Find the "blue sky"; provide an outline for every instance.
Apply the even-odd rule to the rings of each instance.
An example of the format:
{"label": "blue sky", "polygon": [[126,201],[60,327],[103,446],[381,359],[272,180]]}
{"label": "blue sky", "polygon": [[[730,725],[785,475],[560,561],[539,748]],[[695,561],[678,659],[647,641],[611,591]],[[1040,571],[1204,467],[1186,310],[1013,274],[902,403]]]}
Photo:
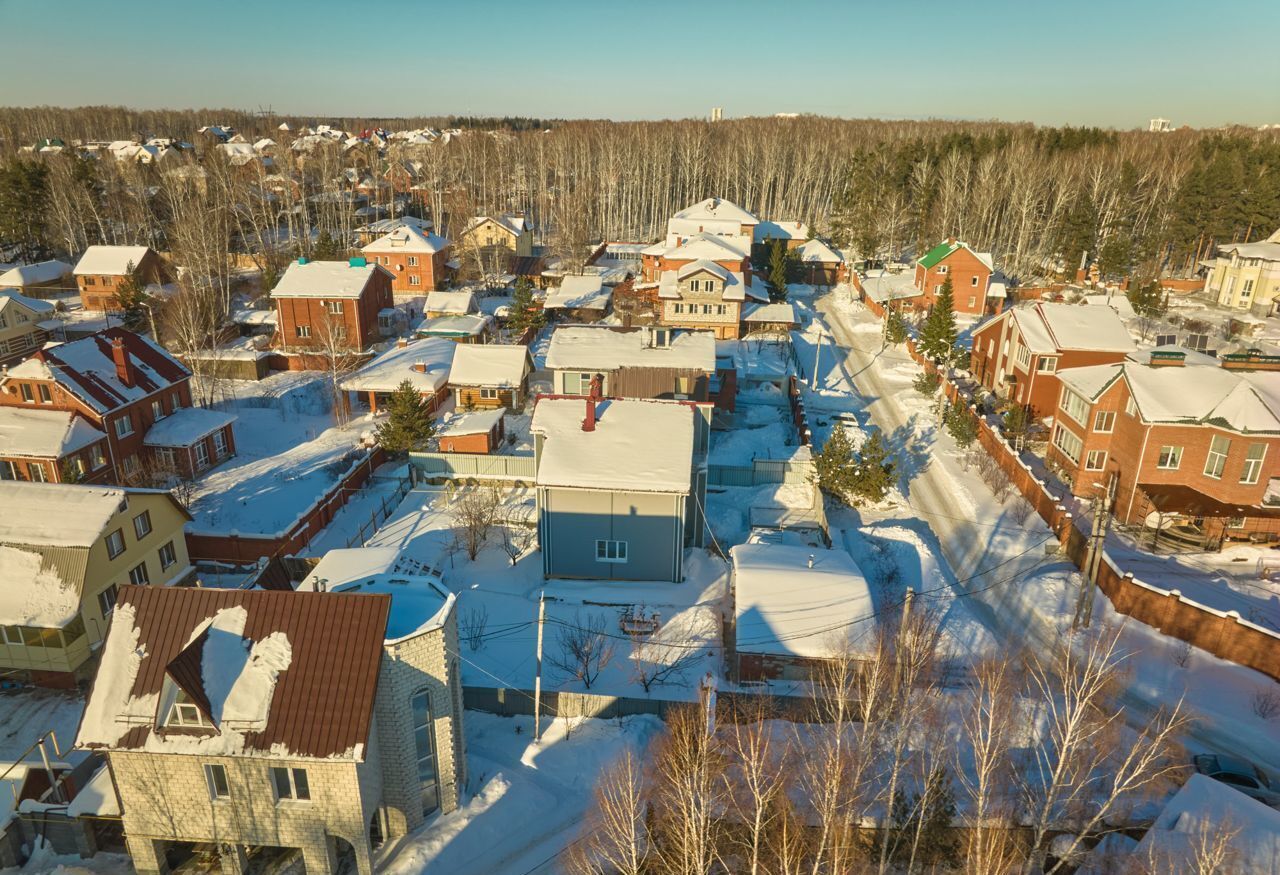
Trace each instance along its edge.
{"label": "blue sky", "polygon": [[[396,0],[368,3],[351,0],[184,0],[127,4],[108,0],[0,0],[0,105],[121,104],[143,108],[222,106],[308,116],[513,115],[630,119],[705,116],[712,106],[723,106],[727,117],[801,111],[850,117],[980,118],[1135,128],[1156,115],[1194,126],[1280,122],[1280,55],[1260,40],[1253,51],[1216,53],[1224,41],[1280,28],[1278,0],[1230,0],[1213,4],[1183,0],[979,0],[945,3],[933,0],[741,2],[564,0]],[[1219,22],[1231,32],[1222,39],[1212,33]]]}

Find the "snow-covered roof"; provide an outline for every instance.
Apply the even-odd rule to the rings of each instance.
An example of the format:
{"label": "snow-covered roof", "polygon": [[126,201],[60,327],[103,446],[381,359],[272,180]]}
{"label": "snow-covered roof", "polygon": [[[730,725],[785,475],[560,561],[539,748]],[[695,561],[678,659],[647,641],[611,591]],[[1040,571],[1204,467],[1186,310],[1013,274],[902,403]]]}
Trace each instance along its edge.
{"label": "snow-covered roof", "polygon": [[0,287],[13,287],[20,288],[25,286],[53,282],[73,272],[73,268],[69,265],[56,259],[32,264],[15,266],[0,275]]}
{"label": "snow-covered roof", "polygon": [[800,261],[804,263],[837,264],[843,262],[843,256],[820,239],[814,238],[807,241],[797,248],[796,252]]}
{"label": "snow-covered roof", "polygon": [[669,331],[669,345],[662,347],[653,345],[653,329],[645,328],[620,329],[613,326],[563,326],[556,329],[551,338],[545,360],[546,369],[577,369],[611,371],[620,367],[695,369],[710,373],[715,371],[715,336],[710,331]]}
{"label": "snow-covered roof", "polygon": [[441,251],[449,245],[449,241],[429,231],[424,231],[415,227],[405,226],[393,230],[362,248],[364,252],[374,253],[404,251],[433,254]]}
{"label": "snow-covered roof", "polygon": [[430,291],[427,296],[425,311],[435,313],[459,315],[478,312],[472,292],[464,291],[451,292],[447,291]]}
{"label": "snow-covered roof", "polygon": [[364,392],[392,392],[406,380],[423,394],[434,393],[447,383],[456,343],[440,338],[429,338],[410,342],[404,347],[396,346],[377,356],[367,364],[343,379],[340,385],[344,390]]}
{"label": "snow-covered roof", "polygon": [[377,270],[392,275],[385,268],[368,262],[361,264],[360,260],[353,259],[346,261],[296,261],[291,263],[270,294],[272,298],[311,298],[316,297],[359,298]]}
{"label": "snow-covered roof", "polygon": [[433,226],[432,222],[429,220],[407,215],[378,220],[357,228],[356,232],[374,235],[384,235],[402,228],[410,228],[425,232],[430,230]]}
{"label": "snow-covered roof", "polygon": [[751,542],[731,547],[730,554],[733,561],[737,652],[777,654],[811,658],[830,656],[834,642],[851,640],[873,627],[875,612],[868,583],[852,557],[843,548],[824,549],[785,543],[775,538],[755,536]]}
{"label": "snow-covered roof", "polygon": [[296,589],[300,591],[326,591],[371,577],[384,574],[399,574],[404,575],[421,570],[411,566],[409,561],[402,561],[400,548],[393,546],[371,546],[365,547],[332,549],[326,553]]}
{"label": "snow-covered roof", "polygon": [[34,408],[3,406],[0,410],[0,457],[59,458],[71,454],[105,438],[105,434],[91,425],[83,418],[67,411],[45,410]]}
{"label": "snow-covered roof", "polygon": [[114,487],[43,483],[23,481],[0,481],[0,508],[21,508],[21,513],[8,512],[0,515],[0,543],[13,545],[89,547],[99,538],[110,520],[121,508],[127,497],[125,489]]}
{"label": "snow-covered roof", "polygon": [[[743,274],[738,272],[727,272],[724,281],[721,293],[721,299],[725,301],[743,301],[749,296],[757,300],[767,300],[767,293],[747,287]],[[666,270],[661,273],[659,279],[659,297],[666,299],[677,299],[681,297],[679,290],[679,279],[675,270]]]}
{"label": "snow-covered roof", "polygon": [[1082,350],[1127,353],[1133,351],[1135,345],[1125,325],[1115,310],[1106,306],[1038,302],[1030,306],[1015,308],[1012,312],[1029,347],[1034,353],[1051,353],[1066,350]]}
{"label": "snow-covered roof", "polygon": [[44,316],[55,311],[54,305],[50,302],[25,296],[13,289],[0,289],[0,313],[11,307],[19,307],[36,316]]}
{"label": "snow-covered roof", "polygon": [[517,237],[530,229],[529,223],[524,217],[504,214],[492,216],[476,216],[467,225],[463,233],[466,233],[490,220]]}
{"label": "snow-covered roof", "polygon": [[238,420],[236,416],[229,414],[197,407],[187,407],[176,410],[170,415],[153,424],[144,437],[144,445],[154,447],[189,447],[201,439]]}
{"label": "snow-covered roof", "polygon": [[603,310],[607,308],[614,288],[604,285],[602,276],[597,274],[564,276],[559,287],[547,291],[543,304],[544,309],[592,309]]}
{"label": "snow-covered roof", "polygon": [[7,546],[0,546],[0,579],[5,583],[0,589],[0,625],[60,628],[78,615],[80,604],[79,593],[59,577],[55,569],[45,567],[45,560],[41,554]]}
{"label": "snow-covered roof", "polygon": [[1220,837],[1227,849],[1218,871],[1229,871],[1235,875],[1271,875],[1280,870],[1280,812],[1223,783],[1201,774],[1193,774],[1170,800],[1133,850],[1132,859],[1139,864],[1155,863],[1157,872],[1195,872],[1205,849],[1213,847]]}
{"label": "snow-covered roof", "polygon": [[758,304],[752,306],[744,313],[743,322],[762,323],[784,323],[793,324],[798,323],[798,318],[793,304],[785,302],[780,303]]}
{"label": "snow-covered roof", "polygon": [[729,271],[715,262],[704,259],[698,259],[682,266],[676,271],[677,279],[681,280],[700,272],[706,272],[727,282],[729,278]]}
{"label": "snow-covered roof", "polygon": [[758,223],[753,230],[753,240],[758,243],[770,240],[802,240],[808,237],[809,227],[800,221],[775,222],[766,220]]}
{"label": "snow-covered roof", "polygon": [[739,262],[749,254],[749,240],[744,247],[741,239],[727,237],[706,232],[702,232],[693,235],[683,244],[676,246],[663,246],[659,254],[671,261],[698,260]]}
{"label": "snow-covered roof", "polygon": [[710,197],[683,209],[675,213],[671,218],[682,220],[730,220],[738,223],[756,225],[759,221],[755,215],[727,200],[716,197]]}
{"label": "snow-covered roof", "polygon": [[1219,252],[1226,254],[1235,254],[1242,258],[1255,258],[1270,261],[1280,261],[1280,242],[1265,241],[1250,243],[1232,243],[1219,246]]}
{"label": "snow-covered roof", "polygon": [[104,762],[85,785],[79,789],[66,811],[68,817],[77,818],[85,816],[98,817],[118,817],[122,813],[109,766]]}
{"label": "snow-covered roof", "polygon": [[494,409],[455,414],[443,422],[436,433],[436,437],[444,437],[483,434],[489,433],[503,418],[506,412],[505,408],[499,407]]}
{"label": "snow-covered roof", "polygon": [[493,317],[480,314],[469,314],[465,315],[447,315],[423,320],[415,329],[415,333],[424,337],[472,337],[480,335],[487,331],[493,323]]}
{"label": "snow-covered roof", "polygon": [[125,246],[93,245],[88,248],[78,261],[74,269],[75,275],[113,275],[122,276],[128,274],[130,265],[137,268],[150,249],[146,246]]}
{"label": "snow-covered roof", "polygon": [[874,270],[868,272],[862,280],[862,284],[866,297],[878,303],[921,296],[923,292],[915,286],[913,275],[907,272],[892,272],[884,270]]}
{"label": "snow-covered roof", "polygon": [[521,385],[530,368],[528,348],[522,345],[479,344],[454,344],[455,348],[448,381],[454,386],[479,386],[495,388],[515,388]]}
{"label": "snow-covered roof", "polygon": [[[544,398],[537,403],[530,430],[544,437],[536,478],[540,486],[639,492],[689,493],[695,436],[694,409],[685,403],[642,400],[610,400],[599,402],[583,399]],[[587,404],[595,404],[596,420],[594,431],[583,431]]]}

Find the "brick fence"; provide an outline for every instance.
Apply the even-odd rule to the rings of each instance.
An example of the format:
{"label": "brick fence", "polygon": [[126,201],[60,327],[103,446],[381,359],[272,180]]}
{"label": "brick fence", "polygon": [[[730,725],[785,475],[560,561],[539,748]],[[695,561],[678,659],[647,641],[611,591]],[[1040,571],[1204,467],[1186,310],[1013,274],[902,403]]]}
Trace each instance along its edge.
{"label": "brick fence", "polygon": [[373,472],[385,459],[385,453],[380,447],[376,447],[351,467],[344,477],[300,515],[288,529],[274,534],[246,534],[188,530],[185,535],[190,559],[241,565],[255,564],[261,557],[271,558],[297,553],[307,546],[334,518],[360,488],[367,483]]}
{"label": "brick fence", "polygon": [[[1098,588],[1107,596],[1115,610],[1219,657],[1256,670],[1280,681],[1280,635],[1240,617],[1236,611],[1223,612],[1186,598],[1176,589],[1170,590],[1136,579],[1132,573],[1124,572],[1104,551],[1103,562],[1099,563]],[[1057,536],[1069,559],[1083,570],[1088,552],[1088,536],[1078,527],[1080,523],[1034,473],[989,422],[979,414],[978,442],[1000,465],[1018,492],[1026,499]],[[973,406],[972,396],[940,373],[947,397]],[[937,371],[917,350],[912,338],[905,344],[913,360],[930,370]]]}

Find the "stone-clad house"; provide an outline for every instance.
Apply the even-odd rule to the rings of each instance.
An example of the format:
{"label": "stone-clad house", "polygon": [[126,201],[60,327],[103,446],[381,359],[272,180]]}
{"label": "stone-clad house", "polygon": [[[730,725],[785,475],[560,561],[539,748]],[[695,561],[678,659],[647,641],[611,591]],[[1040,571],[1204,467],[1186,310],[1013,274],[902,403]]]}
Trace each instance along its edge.
{"label": "stone-clad house", "polygon": [[[78,745],[106,754],[119,793],[129,852],[138,873],[166,873],[197,849],[217,848],[224,872],[241,873],[300,853],[309,874],[332,873],[351,864],[362,875],[372,873],[372,848],[419,826],[427,815],[455,808],[465,772],[461,734],[461,694],[456,666],[457,640],[454,599],[427,579],[367,570],[368,562],[339,557],[313,586],[327,591],[263,591],[122,587],[98,673],[78,734]],[[340,580],[337,566],[359,566],[363,576]]]}

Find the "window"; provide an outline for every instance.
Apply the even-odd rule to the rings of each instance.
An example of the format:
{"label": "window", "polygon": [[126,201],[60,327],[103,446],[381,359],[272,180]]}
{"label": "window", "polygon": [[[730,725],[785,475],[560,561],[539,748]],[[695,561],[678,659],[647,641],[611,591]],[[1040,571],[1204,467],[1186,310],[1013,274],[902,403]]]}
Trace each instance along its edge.
{"label": "window", "polygon": [[109,558],[113,559],[122,554],[125,550],[125,541],[121,530],[117,529],[110,533],[106,538],[106,545]]}
{"label": "window", "polygon": [[165,570],[171,567],[176,561],[176,552],[173,540],[165,544],[159,549],[158,553],[161,569]]}
{"label": "window", "polygon": [[1255,282],[1252,278],[1245,281],[1241,290],[1241,297],[1248,297],[1251,295]]}
{"label": "window", "polygon": [[1184,449],[1180,446],[1161,446],[1156,465],[1157,469],[1176,470],[1180,467],[1180,460]]}
{"label": "window", "polygon": [[182,401],[180,393],[175,391],[171,395],[171,409],[175,412],[183,408]]}
{"label": "window", "polygon": [[1057,357],[1046,356],[1038,358],[1037,367],[1037,371],[1043,373],[1056,373]]}
{"label": "window", "polygon": [[418,256],[408,256],[408,266],[415,267],[419,265],[419,261]]}
{"label": "window", "polygon": [[628,542],[613,540],[596,540],[596,561],[611,563],[627,563]]}
{"label": "window", "polygon": [[221,430],[213,433],[212,437],[215,453],[215,457],[220,460],[228,454],[228,446],[225,432]]}
{"label": "window", "polygon": [[939,266],[937,271],[939,275],[946,275],[949,271],[949,266],[944,264]]}
{"label": "window", "polygon": [[1095,471],[1099,471],[1104,470],[1106,464],[1107,452],[1099,450],[1088,451],[1086,458],[1086,470]]}
{"label": "window", "polygon": [[45,404],[51,404],[52,402],[50,388],[44,384],[39,384],[37,388],[39,393],[40,403]]}
{"label": "window", "polygon": [[1083,444],[1081,439],[1058,423],[1054,428],[1053,441],[1054,445],[1074,463],[1079,463]]}
{"label": "window", "polygon": [[150,582],[145,560],[129,571],[129,578],[131,584],[138,585],[146,585]]}
{"label": "window", "polygon": [[205,764],[204,768],[208,787],[211,799],[217,800],[229,798],[229,787],[225,767],[220,764]]}
{"label": "window", "polygon": [[311,329],[309,325],[299,325],[295,327],[296,338],[311,338]]}
{"label": "window", "polygon": [[86,467],[83,458],[79,456],[75,456],[70,459],[69,464],[71,471],[77,478],[82,477],[86,474]]}
{"label": "window", "polygon": [[118,438],[123,438],[134,433],[134,428],[130,413],[126,413],[116,419],[114,425],[115,432]]}
{"label": "window", "polygon": [[497,399],[499,396],[499,389],[483,388],[479,390],[481,399]]}
{"label": "window", "polygon": [[163,404],[160,400],[154,400],[151,404],[151,408],[153,417],[153,421],[158,421],[164,418],[165,414]]}
{"label": "window", "polygon": [[1137,418],[1138,414],[1138,409],[1133,397],[1129,397],[1126,403],[1125,411],[1128,416]]}
{"label": "window", "polygon": [[1255,484],[1259,481],[1267,447],[1265,443],[1254,443],[1249,445],[1246,456],[1244,468],[1241,474],[1240,482],[1246,484]]}
{"label": "window", "polygon": [[343,301],[328,301],[326,305],[327,312],[332,315],[341,315],[343,312]]}
{"label": "window", "polygon": [[417,286],[421,284],[421,278],[419,275],[415,274],[409,276],[409,285],[413,286]]}
{"label": "window", "polygon": [[1094,431],[1100,433],[1110,433],[1114,430],[1115,416],[1115,411],[1099,411],[1095,414],[1094,423]]}
{"label": "window", "polygon": [[428,814],[436,810],[439,804],[433,724],[429,694],[426,690],[413,695],[411,702],[415,743],[417,758],[417,770],[424,814]]}
{"label": "window", "polygon": [[209,463],[207,444],[202,440],[197,443],[193,446],[196,462],[197,468],[205,468]]}
{"label": "window", "polygon": [[676,303],[673,305],[673,309],[676,314],[682,314],[684,310],[684,305],[681,303]]}
{"label": "window", "polygon": [[1204,470],[1204,475],[1215,479],[1221,479],[1226,460],[1229,453],[1231,441],[1225,437],[1215,436],[1211,440],[1210,448],[1207,454]]}
{"label": "window", "polygon": [[175,454],[173,448],[165,447],[159,447],[154,449],[157,461],[163,468],[171,470],[175,468]]}
{"label": "window", "polygon": [[92,276],[84,276],[82,278],[85,286],[92,286],[96,285],[96,278]]}
{"label": "window", "polygon": [[4,644],[11,646],[20,646],[24,645],[21,627],[13,626],[0,627],[2,630],[2,639]]}
{"label": "window", "polygon": [[971,277],[971,287],[978,287],[979,283],[979,276],[975,275]]}
{"label": "window", "polygon": [[1059,407],[1075,421],[1082,425],[1087,425],[1088,419],[1088,402],[1082,397],[1064,386]]}
{"label": "window", "polygon": [[970,296],[968,300],[968,307],[971,308],[975,307],[977,302],[977,296]]}
{"label": "window", "polygon": [[47,473],[42,463],[34,462],[28,464],[28,479],[33,482],[47,482]]}
{"label": "window", "polygon": [[716,311],[717,315],[726,315],[727,311],[727,305],[716,305]]}
{"label": "window", "polygon": [[208,727],[213,726],[199,708],[183,690],[179,688],[165,724],[169,726],[177,726],[188,727],[193,726]]}
{"label": "window", "polygon": [[306,769],[294,768],[271,767],[273,785],[277,800],[295,800],[306,801],[310,800],[309,785]]}
{"label": "window", "polygon": [[1031,354],[1029,348],[1019,342],[1016,352],[1016,360],[1018,365],[1025,370],[1030,368],[1031,360]]}
{"label": "window", "polygon": [[712,311],[712,306],[708,304],[704,304],[702,307],[702,315],[709,315]]}
{"label": "window", "polygon": [[121,469],[125,475],[133,475],[140,469],[141,465],[137,455],[131,455],[124,458],[121,463]]}
{"label": "window", "polygon": [[137,539],[141,540],[152,531],[152,525],[148,510],[134,517],[133,524]]}
{"label": "window", "polygon": [[106,617],[110,615],[114,609],[117,599],[118,588],[115,583],[111,585],[98,594],[97,598],[102,615]]}
{"label": "window", "polygon": [[565,394],[588,394],[590,391],[590,383],[594,374],[587,372],[566,372],[563,377]]}
{"label": "window", "polygon": [[25,403],[34,403],[34,397],[31,385],[26,383],[20,384],[21,397]]}
{"label": "window", "polygon": [[107,464],[107,459],[105,454],[101,445],[96,445],[90,450],[91,466],[95,471],[100,469]]}

